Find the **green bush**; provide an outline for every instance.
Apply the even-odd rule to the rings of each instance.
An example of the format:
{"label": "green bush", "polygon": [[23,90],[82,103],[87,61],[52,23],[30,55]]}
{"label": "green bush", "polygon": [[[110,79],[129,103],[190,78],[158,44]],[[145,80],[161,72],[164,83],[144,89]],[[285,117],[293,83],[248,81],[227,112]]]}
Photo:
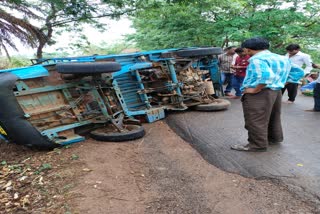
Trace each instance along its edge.
{"label": "green bush", "polygon": [[31,65],[31,63],[30,59],[24,56],[14,56],[9,59],[4,57],[1,57],[0,60],[0,69],[5,69],[17,67],[22,67]]}

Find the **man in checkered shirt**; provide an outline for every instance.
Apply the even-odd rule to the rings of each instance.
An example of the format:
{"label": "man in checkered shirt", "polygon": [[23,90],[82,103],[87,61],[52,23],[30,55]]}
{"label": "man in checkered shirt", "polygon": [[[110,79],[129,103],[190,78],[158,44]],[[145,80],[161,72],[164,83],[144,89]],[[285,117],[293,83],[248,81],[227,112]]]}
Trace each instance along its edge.
{"label": "man in checkered shirt", "polygon": [[246,76],[243,83],[242,88],[244,94],[241,99],[243,108],[245,123],[245,127],[248,131],[248,144],[244,145],[240,144],[231,146],[231,149],[242,151],[267,151],[268,145],[277,144],[283,141],[283,135],[280,116],[281,112],[281,107],[282,95],[281,90],[287,82],[298,82],[304,74],[303,70],[297,66],[291,63],[289,59],[283,56],[273,53],[268,50],[270,45],[268,41],[262,38],[251,38],[242,43],[241,47],[251,56],[246,72]]}

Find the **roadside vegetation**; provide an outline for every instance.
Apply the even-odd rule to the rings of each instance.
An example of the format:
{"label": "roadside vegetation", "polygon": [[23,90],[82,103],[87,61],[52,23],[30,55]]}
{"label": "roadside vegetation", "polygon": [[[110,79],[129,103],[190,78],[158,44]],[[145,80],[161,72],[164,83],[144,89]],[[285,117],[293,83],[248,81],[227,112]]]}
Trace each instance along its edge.
{"label": "roadside vegetation", "polygon": [[0,69],[4,69],[16,67],[22,67],[27,66],[31,64],[30,59],[24,56],[14,56],[9,59],[6,57],[0,57]]}
{"label": "roadside vegetation", "polygon": [[137,33],[129,37],[135,41],[140,48],[147,49],[192,46],[215,46],[222,47],[240,44],[244,39],[256,36],[260,36],[271,40],[273,51],[284,54],[286,45],[290,43],[299,43],[305,48],[310,48],[319,47],[320,17],[320,1],[280,0],[272,1],[250,0],[246,1],[234,0],[221,1],[213,0],[205,0],[203,1],[160,1],[159,6],[148,10],[142,10],[138,11],[133,19],[133,25]]}
{"label": "roadside vegetation", "polygon": [[[83,0],[69,0],[65,1],[59,0],[34,1],[28,0],[3,0],[0,5],[0,23],[2,30],[0,36],[0,49],[2,54],[10,58],[9,48],[17,49],[15,42],[17,38],[22,44],[36,49],[35,58],[40,58],[48,56],[64,56],[75,52],[81,55],[118,53],[128,46],[143,50],[193,46],[214,46],[223,47],[240,44],[244,39],[255,36],[263,36],[272,42],[272,51],[283,54],[288,43],[297,43],[301,45],[304,51],[311,54],[315,62],[319,63],[320,0],[269,0],[265,1],[257,0],[250,0],[246,1],[238,0],[219,1],[215,0],[192,1],[180,0],[103,0],[99,1]],[[82,31],[84,25],[89,24],[102,31],[107,31],[107,27],[100,22],[100,18],[107,17],[111,19],[118,19],[125,16],[132,20],[136,34],[128,35],[125,43],[110,48],[110,44],[92,45]],[[54,53],[44,53],[43,48],[56,43],[55,36],[64,32],[73,32],[77,40],[66,47],[60,48]],[[11,62],[15,65],[20,65],[19,63]]]}

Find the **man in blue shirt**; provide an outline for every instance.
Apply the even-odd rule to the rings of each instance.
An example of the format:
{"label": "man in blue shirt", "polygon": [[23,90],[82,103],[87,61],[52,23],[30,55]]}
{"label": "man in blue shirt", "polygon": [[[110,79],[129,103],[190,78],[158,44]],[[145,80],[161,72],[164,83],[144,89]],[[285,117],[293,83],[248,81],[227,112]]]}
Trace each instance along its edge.
{"label": "man in blue shirt", "polygon": [[266,151],[269,144],[276,144],[283,141],[283,135],[280,116],[281,112],[281,105],[282,95],[281,90],[285,85],[288,82],[298,81],[304,74],[303,70],[296,66],[292,65],[288,58],[271,52],[269,50],[269,42],[262,38],[251,38],[242,43],[241,47],[251,56],[242,87],[243,92],[242,101],[245,123],[245,127],[248,131],[248,145],[235,145],[230,148],[239,151]]}

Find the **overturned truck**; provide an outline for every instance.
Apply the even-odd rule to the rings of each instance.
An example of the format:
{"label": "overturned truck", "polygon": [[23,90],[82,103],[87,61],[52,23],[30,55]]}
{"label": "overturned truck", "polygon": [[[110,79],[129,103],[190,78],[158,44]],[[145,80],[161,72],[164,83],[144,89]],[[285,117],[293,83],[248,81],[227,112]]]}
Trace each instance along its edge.
{"label": "overturned truck", "polygon": [[100,55],[77,57],[54,58],[33,60],[33,65],[28,67],[0,70],[0,139],[22,145],[42,149],[49,149],[85,140],[85,136],[89,136],[97,140],[115,142],[133,140],[144,136],[143,122],[153,122],[164,118],[166,110],[181,111],[192,108],[196,110],[211,111],[223,110],[228,108],[230,104],[227,100],[214,98],[221,90],[220,77],[217,65],[217,55],[221,53],[221,48],[186,48],[182,49],[170,49],[114,55]]}

